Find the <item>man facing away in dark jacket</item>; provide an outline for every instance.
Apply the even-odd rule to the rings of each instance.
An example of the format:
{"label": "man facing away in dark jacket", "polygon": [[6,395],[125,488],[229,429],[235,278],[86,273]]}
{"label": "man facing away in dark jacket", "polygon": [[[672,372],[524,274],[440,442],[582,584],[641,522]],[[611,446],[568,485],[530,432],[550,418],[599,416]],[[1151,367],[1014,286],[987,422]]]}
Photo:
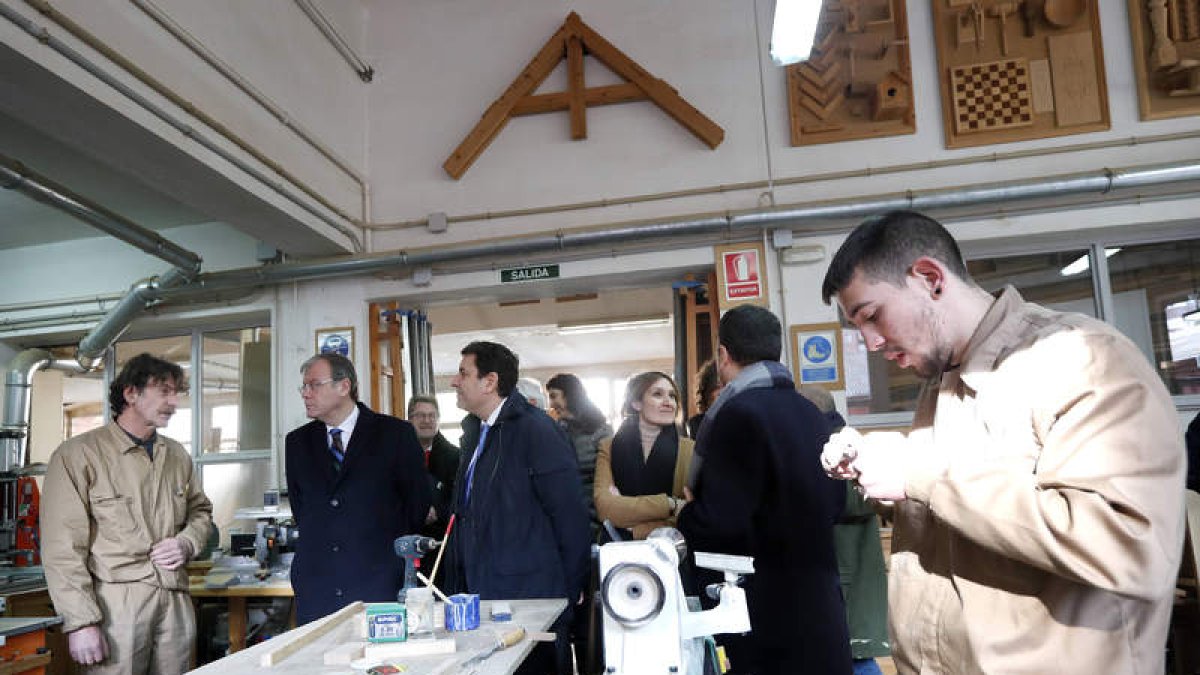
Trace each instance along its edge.
{"label": "man facing away in dark jacket", "polygon": [[779,362],[782,338],[780,322],[767,309],[744,304],[728,311],[719,322],[717,367],[724,389],[705,415],[699,430],[689,478],[694,497],[677,518],[689,550],[753,556],[755,571],[744,583],[752,632],[745,638],[722,637],[734,672],[758,675],[812,673],[825,675],[850,674],[852,663],[832,532],[844,503],[844,487],[824,476],[819,456],[829,435],[829,424],[819,410],[796,391],[790,371]]}
{"label": "man facing away in dark jacket", "polygon": [[572,672],[566,630],[586,579],[590,548],[588,517],[579,497],[581,488],[574,451],[566,437],[550,417],[514,393],[519,359],[506,346],[489,342],[471,342],[462,351],[462,361],[450,385],[456,390],[458,406],[470,414],[463,420],[462,457],[455,489],[456,521],[449,541],[447,585],[452,591],[476,593],[484,599],[566,598],[569,605],[552,628],[559,636],[554,646],[539,644],[517,673]]}
{"label": "man facing away in dark jacket", "polygon": [[412,425],[389,415],[375,413],[358,401],[356,372],[351,361],[337,354],[321,354],[308,359],[301,368],[303,383],[300,388],[307,416],[313,421],[290,432],[286,438],[286,474],[290,503],[300,534],[290,577],[297,604],[297,622],[303,624],[328,614],[354,601],[394,602],[404,579],[402,561],[394,552],[393,543],[398,536],[419,533],[431,506],[431,492],[424,470],[423,455]]}

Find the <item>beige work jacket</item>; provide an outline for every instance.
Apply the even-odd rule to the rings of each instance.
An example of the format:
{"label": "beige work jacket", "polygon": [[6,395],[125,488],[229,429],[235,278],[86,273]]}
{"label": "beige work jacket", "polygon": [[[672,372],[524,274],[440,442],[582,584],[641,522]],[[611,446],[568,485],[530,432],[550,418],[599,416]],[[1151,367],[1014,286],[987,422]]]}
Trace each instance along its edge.
{"label": "beige work jacket", "polygon": [[930,382],[923,392],[907,443],[919,454],[905,484],[909,499],[899,503],[891,564],[889,608],[894,657],[901,673],[1160,674],[1183,538],[1185,456],[1174,408],[1167,391],[1138,347],[1110,326],[1085,316],[1056,313],[1026,302],[1010,287],[1004,290],[972,336],[961,366]]}
{"label": "beige work jacket", "polygon": [[164,539],[177,536],[190,542],[194,553],[199,553],[206,543],[211,527],[212,505],[198,485],[190,456],[179,443],[158,434],[152,460],[115,422],[65,441],[52,455],[45,477],[40,522],[43,566],[54,607],[63,618],[65,633],[102,621],[93,586],[94,578],[104,582],[143,582],[164,588],[186,590],[188,582],[186,570],[165,571],[149,561],[150,547]]}

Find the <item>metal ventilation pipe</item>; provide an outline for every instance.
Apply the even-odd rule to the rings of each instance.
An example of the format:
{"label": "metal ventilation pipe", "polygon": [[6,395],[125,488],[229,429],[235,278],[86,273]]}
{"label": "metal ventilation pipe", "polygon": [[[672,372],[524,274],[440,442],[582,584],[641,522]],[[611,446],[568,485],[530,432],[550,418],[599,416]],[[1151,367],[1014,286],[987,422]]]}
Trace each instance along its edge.
{"label": "metal ventilation pipe", "polygon": [[897,209],[930,211],[991,205],[1015,205],[1035,200],[1087,194],[1104,195],[1117,191],[1200,181],[1200,162],[1193,161],[1094,171],[923,191],[915,191],[826,201],[767,211],[624,225],[602,230],[568,231],[470,243],[410,253],[406,251],[321,259],[201,274],[187,287],[163,291],[162,299],[168,301],[194,288],[218,291],[321,278],[347,277],[406,268],[429,267],[440,264],[474,259],[491,260],[508,256],[522,256],[684,236],[726,233],[745,233],[841,221],[856,221],[871,215]]}
{"label": "metal ventilation pipe", "polygon": [[31,386],[34,373],[47,367],[70,372],[83,372],[78,364],[68,360],[55,360],[49,352],[41,349],[30,349],[17,354],[7,366],[5,380],[3,422],[0,426],[0,473],[10,473],[26,465],[30,420]]}
{"label": "metal ventilation pipe", "polygon": [[160,291],[180,284],[186,281],[185,275],[176,267],[160,276],[142,280],[134,284],[127,293],[81,341],[77,347],[76,360],[84,370],[92,370],[98,366],[105,352],[120,336],[138,314],[159,302]]}
{"label": "metal ventilation pipe", "polygon": [[107,209],[32,171],[13,159],[0,154],[0,186],[18,191],[33,199],[61,210],[151,255],[155,256],[180,269],[189,279],[199,273],[202,261],[198,255],[143,227]]}

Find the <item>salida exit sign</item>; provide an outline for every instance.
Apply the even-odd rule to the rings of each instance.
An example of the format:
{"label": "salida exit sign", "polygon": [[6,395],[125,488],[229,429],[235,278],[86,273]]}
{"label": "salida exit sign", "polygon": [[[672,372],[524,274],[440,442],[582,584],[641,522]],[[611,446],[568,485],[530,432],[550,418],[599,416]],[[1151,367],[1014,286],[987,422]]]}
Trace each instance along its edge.
{"label": "salida exit sign", "polygon": [[549,264],[500,269],[500,275],[501,283],[515,283],[557,278],[560,276],[559,264]]}

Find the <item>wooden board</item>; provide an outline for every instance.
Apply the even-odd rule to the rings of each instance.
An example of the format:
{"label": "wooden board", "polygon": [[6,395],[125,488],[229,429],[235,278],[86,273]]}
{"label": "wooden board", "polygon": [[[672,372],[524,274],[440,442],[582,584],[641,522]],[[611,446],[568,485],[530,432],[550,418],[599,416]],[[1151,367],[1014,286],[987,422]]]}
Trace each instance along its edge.
{"label": "wooden board", "polygon": [[822,12],[815,47],[809,60],[786,67],[791,146],[801,146],[914,133],[915,125],[906,0],[859,0],[850,8],[846,3],[826,2]]}
{"label": "wooden board", "polygon": [[1037,59],[1029,63],[1032,97],[1033,113],[1040,113],[1052,112],[1055,107],[1052,87],[1050,66],[1047,59]]}
{"label": "wooden board", "polygon": [[[960,3],[949,0],[932,0],[934,35],[938,59],[946,146],[956,148],[1021,141],[1110,129],[1110,120],[1101,41],[1098,0],[1082,0],[1082,12],[1068,25],[1054,25],[1046,17],[1042,3],[1002,2],[994,0]],[[973,80],[992,85],[967,91],[963,86],[982,86]]]}
{"label": "wooden board", "polygon": [[1091,48],[1092,37],[1090,32],[1078,32],[1064,35],[1054,35],[1047,38],[1054,96],[1056,102],[1055,115],[1057,124],[1062,127],[1077,126],[1101,120],[1100,100],[1096,78],[1096,66]]}
{"label": "wooden board", "polygon": [[1172,96],[1172,92],[1187,92],[1193,77],[1200,77],[1185,65],[1190,62],[1200,62],[1200,39],[1183,41],[1188,29],[1187,12],[1200,17],[1200,0],[1166,0],[1166,6],[1160,6],[1159,29],[1155,28],[1151,10],[1152,3],[1147,0],[1128,0],[1128,12],[1133,48],[1140,116],[1144,120],[1161,119],[1200,114],[1200,91]]}
{"label": "wooden board", "polygon": [[365,605],[361,602],[355,602],[324,618],[314,625],[306,626],[306,630],[295,636],[290,635],[282,636],[280,640],[283,644],[273,643],[271,650],[261,654],[259,662],[260,667],[272,667],[278,664],[288,657],[341,625],[341,623],[363,612]]}

